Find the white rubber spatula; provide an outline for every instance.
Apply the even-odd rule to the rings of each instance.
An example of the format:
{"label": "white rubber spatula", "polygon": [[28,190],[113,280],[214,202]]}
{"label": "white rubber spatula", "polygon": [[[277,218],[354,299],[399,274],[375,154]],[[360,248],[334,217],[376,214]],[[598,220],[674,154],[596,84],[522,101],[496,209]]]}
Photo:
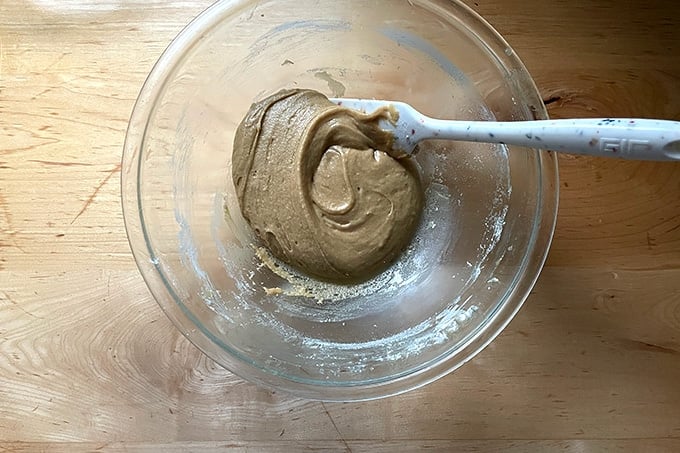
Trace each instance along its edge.
{"label": "white rubber spatula", "polygon": [[445,139],[462,141],[504,144],[575,154],[638,160],[669,161],[680,161],[680,122],[661,120],[617,118],[597,119],[569,119],[507,122],[443,120],[430,118],[420,113],[408,104],[402,102],[360,99],[335,98],[330,101],[344,107],[370,113],[381,107],[392,106],[400,115],[394,124],[386,119],[381,121],[380,126],[394,134],[395,140],[394,148],[412,155],[418,142],[428,139]]}

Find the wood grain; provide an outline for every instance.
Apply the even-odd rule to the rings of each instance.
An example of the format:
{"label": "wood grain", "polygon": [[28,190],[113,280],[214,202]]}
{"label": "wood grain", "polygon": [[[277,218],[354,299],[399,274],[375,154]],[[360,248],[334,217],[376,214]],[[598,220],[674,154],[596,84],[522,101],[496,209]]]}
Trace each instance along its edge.
{"label": "wood grain", "polygon": [[420,451],[448,453],[455,452],[465,453],[482,451],[490,453],[520,453],[530,451],[558,451],[566,453],[579,453],[585,451],[592,453],[618,451],[652,451],[660,453],[676,452],[680,445],[677,440],[652,440],[648,439],[630,440],[606,439],[602,440],[534,441],[490,441],[486,440],[458,441],[301,441],[205,442],[151,443],[63,443],[59,444],[47,443],[24,443],[0,444],[0,451],[25,452],[75,453],[83,451],[136,452],[154,452],[185,453],[198,451],[208,453],[228,451],[234,453],[306,451],[319,453],[342,451],[388,453],[403,451]]}
{"label": "wood grain", "polygon": [[[126,239],[120,206],[120,158],[127,120],[140,86],[163,48],[186,23],[211,2],[198,0],[134,2],[130,0],[84,1],[6,0],[0,3],[0,407],[0,451],[398,451],[679,451],[680,441],[680,164],[619,162],[583,157],[560,157],[561,201],[556,235],[545,270],[521,313],[495,342],[461,370],[425,388],[398,397],[366,403],[324,404],[296,399],[245,383],[204,357],[173,328],[152,299],[136,269]],[[568,1],[477,0],[468,2],[506,37],[532,72],[552,116],[642,116],[680,119],[680,29],[676,24],[678,9],[672,2]]]}

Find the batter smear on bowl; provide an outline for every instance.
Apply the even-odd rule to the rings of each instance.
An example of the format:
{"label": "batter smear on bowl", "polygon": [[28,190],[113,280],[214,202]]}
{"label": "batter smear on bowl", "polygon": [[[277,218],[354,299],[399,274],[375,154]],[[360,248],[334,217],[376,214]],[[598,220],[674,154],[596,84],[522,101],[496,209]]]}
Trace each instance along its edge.
{"label": "batter smear on bowl", "polygon": [[378,122],[382,119],[396,121],[398,115],[392,107],[385,107],[370,113],[363,113],[336,105],[322,94],[312,90],[284,90],[253,104],[236,131],[232,160],[232,176],[242,214],[273,255],[279,259],[316,278],[342,283],[367,279],[391,264],[409,243],[418,223],[423,206],[423,195],[417,170],[409,158],[392,148],[393,136],[379,127]]}

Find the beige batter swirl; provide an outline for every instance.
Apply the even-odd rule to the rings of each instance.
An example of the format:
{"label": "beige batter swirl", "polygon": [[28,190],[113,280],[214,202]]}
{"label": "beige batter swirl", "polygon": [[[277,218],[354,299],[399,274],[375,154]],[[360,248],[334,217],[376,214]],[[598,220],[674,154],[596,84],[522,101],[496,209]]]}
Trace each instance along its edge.
{"label": "beige batter swirl", "polygon": [[423,203],[422,192],[417,172],[409,160],[391,148],[393,136],[378,127],[378,120],[386,118],[396,122],[397,112],[389,107],[367,114],[337,106],[320,93],[310,90],[284,90],[252,105],[236,132],[232,160],[232,174],[242,214],[274,256],[312,276],[326,280],[344,282],[369,278],[393,262],[408,244],[418,223]]}

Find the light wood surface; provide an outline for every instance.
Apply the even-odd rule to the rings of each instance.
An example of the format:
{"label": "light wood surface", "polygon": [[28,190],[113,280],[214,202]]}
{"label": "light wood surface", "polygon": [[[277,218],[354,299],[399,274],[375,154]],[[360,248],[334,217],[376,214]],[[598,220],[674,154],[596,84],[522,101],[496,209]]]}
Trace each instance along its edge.
{"label": "light wood surface", "polygon": [[[337,404],[304,401],[248,384],[211,362],[178,333],[153,301],[135,266],[126,239],[120,205],[120,160],[127,119],[145,76],[172,37],[211,1],[53,0],[0,0],[0,451],[262,451],[556,451],[680,451],[680,164],[635,163],[580,157],[560,157],[561,202],[555,239],[546,267],[522,311],[497,340],[464,368],[420,390],[376,402]],[[669,1],[480,0],[468,3],[491,22],[510,42],[533,74],[552,116],[641,116],[680,120],[680,7]]]}

